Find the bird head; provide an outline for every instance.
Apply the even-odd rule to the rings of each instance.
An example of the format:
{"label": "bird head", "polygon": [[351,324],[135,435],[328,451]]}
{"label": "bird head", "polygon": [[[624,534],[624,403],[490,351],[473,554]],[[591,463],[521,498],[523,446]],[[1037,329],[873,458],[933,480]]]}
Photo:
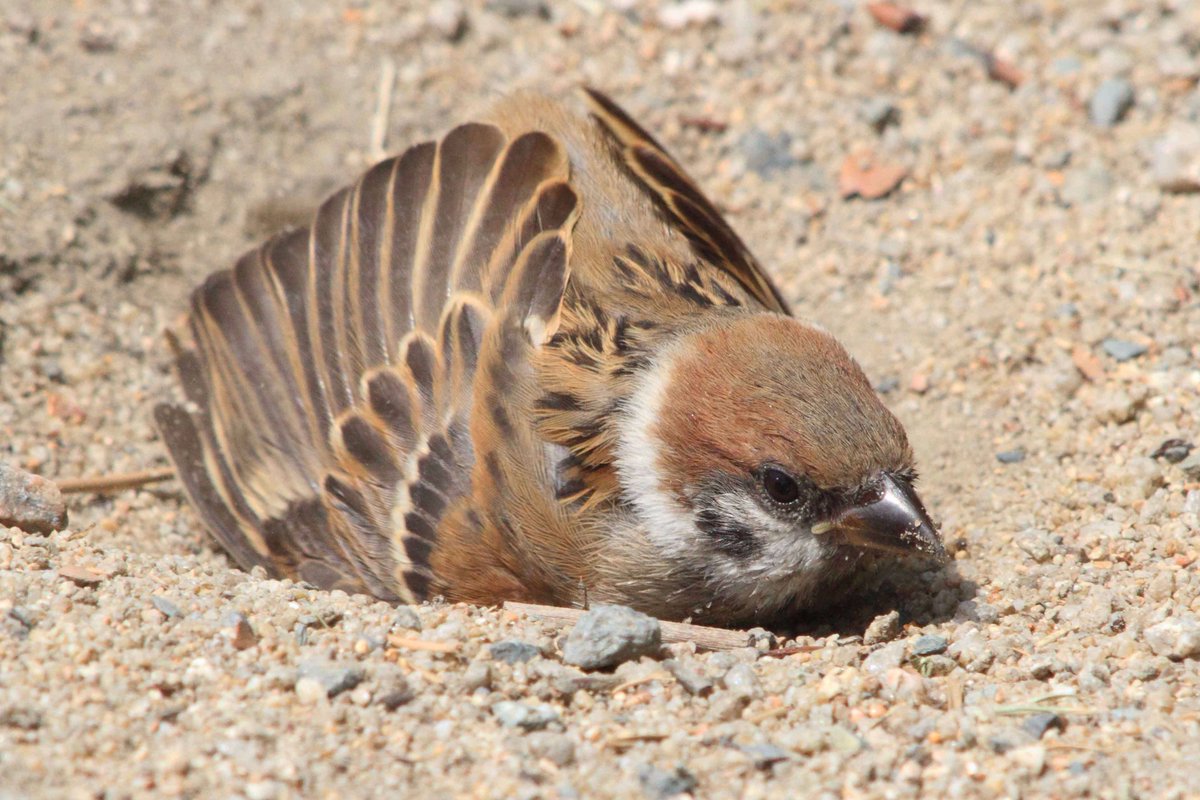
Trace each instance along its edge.
{"label": "bird head", "polygon": [[778,314],[757,314],[720,319],[670,341],[644,373],[629,405],[616,465],[623,493],[656,552],[681,572],[703,575],[717,602],[743,604],[751,615],[811,603],[867,554],[916,554],[940,560],[946,558],[939,534],[916,493],[913,453],[902,425],[882,403],[858,364],[833,337],[812,325]]}

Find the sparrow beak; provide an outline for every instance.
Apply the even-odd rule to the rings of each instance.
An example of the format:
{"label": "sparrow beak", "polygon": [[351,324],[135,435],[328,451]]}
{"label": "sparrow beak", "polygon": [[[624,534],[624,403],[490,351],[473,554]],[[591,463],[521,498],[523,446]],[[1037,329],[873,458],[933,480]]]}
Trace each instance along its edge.
{"label": "sparrow beak", "polygon": [[902,554],[919,554],[940,562],[948,558],[938,531],[909,482],[884,474],[862,501],[839,512],[830,520],[813,527],[813,533],[836,533],[845,545]]}

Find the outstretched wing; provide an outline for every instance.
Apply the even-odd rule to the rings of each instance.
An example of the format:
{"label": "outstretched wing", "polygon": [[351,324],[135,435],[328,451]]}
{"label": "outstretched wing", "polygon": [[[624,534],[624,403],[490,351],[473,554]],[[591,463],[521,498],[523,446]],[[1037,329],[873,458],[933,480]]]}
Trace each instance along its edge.
{"label": "outstretched wing", "polygon": [[245,569],[262,564],[270,573],[393,600],[422,600],[435,590],[430,563],[442,519],[470,495],[475,455],[470,434],[476,366],[489,361],[488,344],[515,327],[537,346],[553,331],[567,275],[567,257],[577,206],[564,150],[553,137],[534,131],[508,140],[496,126],[468,124],[373,167],[358,183],[325,201],[310,229],[285,233],[241,258],[233,269],[212,275],[192,296],[186,344],[171,337],[186,402],[159,405],[155,416],[186,491],[210,531]]}
{"label": "outstretched wing", "polygon": [[728,274],[767,309],[785,314],[790,313],[782,296],[743,242],[688,175],[660,144],[613,101],[597,90],[585,87],[584,94],[593,118],[613,141],[629,172],[647,191],[661,212],[674,223],[688,240],[699,258]]}

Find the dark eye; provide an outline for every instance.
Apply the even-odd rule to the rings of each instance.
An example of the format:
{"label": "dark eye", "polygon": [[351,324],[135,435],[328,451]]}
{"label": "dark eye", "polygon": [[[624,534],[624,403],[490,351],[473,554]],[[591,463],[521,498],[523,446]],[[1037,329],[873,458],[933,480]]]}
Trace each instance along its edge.
{"label": "dark eye", "polygon": [[799,498],[800,490],[796,480],[786,472],[776,467],[768,466],[762,470],[761,477],[764,489],[769,497],[775,502],[781,504],[790,504]]}

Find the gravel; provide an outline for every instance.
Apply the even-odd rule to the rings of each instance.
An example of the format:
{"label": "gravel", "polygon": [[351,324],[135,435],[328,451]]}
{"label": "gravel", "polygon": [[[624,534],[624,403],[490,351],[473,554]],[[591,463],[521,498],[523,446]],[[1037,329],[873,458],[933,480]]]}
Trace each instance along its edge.
{"label": "gravel", "polygon": [[[175,484],[67,498],[69,528],[0,527],[0,797],[248,797],[345,796],[614,797],[1191,797],[1199,758],[1200,454],[1178,447],[1153,457],[1164,441],[1200,442],[1199,192],[1194,3],[920,3],[925,31],[903,36],[876,24],[859,2],[779,4],[732,0],[661,18],[677,1],[534,3],[512,18],[497,3],[215,4],[201,26],[183,2],[93,4],[46,0],[32,14],[0,10],[0,93],[6,136],[0,155],[0,462],[29,474],[61,478],[139,471],[167,463],[150,421],[153,404],[176,391],[160,331],[177,320],[191,287],[369,165],[381,74],[395,66],[385,150],[432,137],[513,88],[536,85],[558,95],[585,81],[606,89],[667,146],[720,207],[796,309],[842,338],[906,426],[917,457],[922,495],[955,557],[946,570],[895,569],[847,605],[734,651],[709,654],[683,642],[591,673],[563,663],[569,630],[507,610],[431,603],[408,609],[236,570],[212,545]],[[883,200],[840,199],[836,180],[846,157],[865,148],[909,175]],[[1108,128],[1090,119],[1096,87],[1116,75],[1136,89],[1136,108]],[[505,701],[558,716],[537,732],[502,724],[494,709]],[[358,684],[333,695],[299,667],[363,671]],[[983,53],[994,52],[1025,74],[1016,89],[988,78]],[[878,134],[862,114],[867,100],[887,97],[898,113]],[[867,645],[867,628],[896,610],[896,638]],[[507,663],[490,649],[507,641],[537,648],[528,660]],[[1112,337],[1149,348],[1122,362],[1103,345]],[[258,641],[240,650],[229,615],[242,616]],[[1021,448],[1019,467],[994,456]]]}

